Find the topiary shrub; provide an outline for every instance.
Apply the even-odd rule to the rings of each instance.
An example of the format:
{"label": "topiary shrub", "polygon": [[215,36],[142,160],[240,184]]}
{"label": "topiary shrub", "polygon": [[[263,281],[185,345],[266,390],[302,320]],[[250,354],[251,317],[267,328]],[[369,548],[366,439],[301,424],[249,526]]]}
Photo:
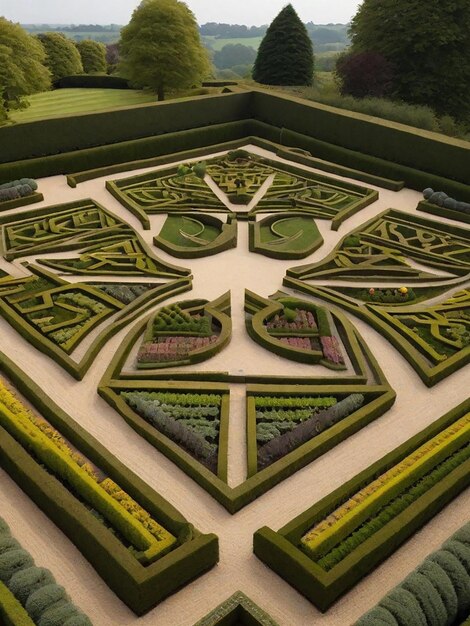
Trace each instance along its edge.
{"label": "topiary shrub", "polygon": [[18,542],[12,537],[5,534],[5,535],[0,537],[0,555],[5,553],[11,550],[16,550],[21,548]]}
{"label": "topiary shrub", "polygon": [[414,595],[421,606],[425,615],[428,626],[441,626],[448,623],[448,615],[446,607],[443,600],[436,589],[425,575],[414,571],[410,576],[405,579],[401,587],[408,590]]}
{"label": "topiary shrub", "polygon": [[67,598],[65,590],[63,587],[55,583],[51,583],[40,588],[33,592],[28,598],[25,604],[25,609],[34,621],[37,622],[44,612],[52,608],[62,606],[67,602]]}
{"label": "topiary shrub", "polygon": [[0,581],[8,585],[9,581],[16,572],[27,567],[31,567],[34,563],[32,558],[25,550],[21,549],[10,550],[1,555],[0,556]]}
{"label": "topiary shrub", "polygon": [[470,613],[470,575],[457,557],[446,550],[442,549],[431,555],[428,560],[436,563],[447,575],[451,581],[457,597],[459,609],[462,614]]}
{"label": "topiary shrub", "polygon": [[21,603],[24,606],[30,595],[42,587],[52,584],[55,582],[53,575],[46,569],[33,566],[17,572],[12,577],[8,585],[10,590]]}
{"label": "topiary shrub", "polygon": [[460,202],[455,199],[450,197],[443,191],[439,192],[435,192],[432,188],[426,188],[423,192],[424,198],[429,202],[445,208],[470,214],[470,203]]}
{"label": "topiary shrub", "polygon": [[77,616],[78,611],[74,605],[68,603],[57,606],[53,606],[42,614],[37,623],[37,626],[62,626],[66,620]]}
{"label": "topiary shrub", "polygon": [[399,626],[427,626],[426,618],[419,603],[413,594],[407,590],[402,588],[395,588],[384,598],[380,601],[379,605],[388,611],[395,619]]}
{"label": "topiary shrub", "polygon": [[442,599],[447,611],[447,615],[448,623],[453,623],[457,616],[459,609],[457,595],[451,580],[444,570],[437,564],[429,560],[425,560],[417,569],[417,571],[427,577]]}

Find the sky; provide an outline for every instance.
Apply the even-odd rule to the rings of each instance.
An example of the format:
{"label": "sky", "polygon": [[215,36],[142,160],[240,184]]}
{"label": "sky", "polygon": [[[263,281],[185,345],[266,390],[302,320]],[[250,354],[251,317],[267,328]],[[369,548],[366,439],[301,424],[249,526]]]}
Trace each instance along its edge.
{"label": "sky", "polygon": [[[28,24],[36,23],[43,24],[80,24],[127,24],[133,11],[140,4],[138,0],[0,0],[0,15],[12,21]],[[269,23],[289,0],[186,0],[200,24],[207,22],[221,22],[251,25],[260,25]],[[312,21],[317,24],[338,23],[348,23],[360,4],[360,0],[290,0],[304,22]]]}

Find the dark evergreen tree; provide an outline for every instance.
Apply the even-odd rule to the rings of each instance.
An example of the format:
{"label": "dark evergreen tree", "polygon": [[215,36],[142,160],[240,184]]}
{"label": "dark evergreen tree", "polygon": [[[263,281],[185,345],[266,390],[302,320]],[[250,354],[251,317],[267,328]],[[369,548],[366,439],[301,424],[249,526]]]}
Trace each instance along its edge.
{"label": "dark evergreen tree", "polygon": [[254,80],[263,84],[280,85],[312,85],[314,66],[313,45],[305,27],[292,5],[288,4],[279,14],[270,25],[261,43],[255,63],[253,73]]}
{"label": "dark evergreen tree", "polygon": [[407,102],[429,106],[441,114],[449,114],[464,120],[470,118],[470,0],[364,0],[352,22],[350,30],[353,51],[370,51],[379,53],[396,68],[392,95]]}

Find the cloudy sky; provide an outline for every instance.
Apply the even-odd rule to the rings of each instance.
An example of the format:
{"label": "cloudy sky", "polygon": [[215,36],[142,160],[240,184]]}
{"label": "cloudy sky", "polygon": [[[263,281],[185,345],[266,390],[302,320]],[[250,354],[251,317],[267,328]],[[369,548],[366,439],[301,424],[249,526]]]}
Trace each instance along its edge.
{"label": "cloudy sky", "polygon": [[[139,0],[65,0],[0,0],[0,15],[16,22],[48,24],[67,23],[126,24]],[[221,22],[257,25],[269,23],[289,0],[185,0],[195,14],[199,23],[211,22]],[[291,0],[302,19],[319,24],[330,23],[347,23],[356,11],[361,0]]]}

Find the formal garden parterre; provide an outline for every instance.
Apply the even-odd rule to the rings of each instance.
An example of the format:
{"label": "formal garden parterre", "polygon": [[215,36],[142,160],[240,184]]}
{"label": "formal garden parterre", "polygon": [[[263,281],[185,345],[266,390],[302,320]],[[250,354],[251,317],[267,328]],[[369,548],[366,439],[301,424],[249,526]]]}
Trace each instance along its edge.
{"label": "formal garden parterre", "polygon": [[[0,182],[7,184],[1,215],[0,313],[19,355],[0,355],[0,465],[75,545],[121,601],[148,622],[192,624],[231,594],[223,584],[190,618],[183,608],[197,585],[216,587],[227,561],[190,585],[219,561],[219,541],[226,545],[225,527],[233,529],[255,510],[254,553],[286,581],[277,580],[255,559],[238,565],[247,589],[253,567],[259,575],[254,597],[277,621],[239,593],[203,618],[198,624],[282,624],[284,602],[292,625],[324,619],[291,590],[290,584],[335,622],[334,604],[342,594],[355,598],[355,584],[395,553],[404,542],[445,512],[447,503],[468,497],[469,402],[461,404],[463,369],[469,358],[469,234],[463,220],[444,212],[464,209],[440,196],[427,198],[441,208],[429,217],[415,211],[417,195],[409,190],[433,186],[465,201],[470,197],[462,164],[469,156],[460,145],[361,119],[256,91],[206,99],[207,111],[200,102],[166,105],[159,120],[149,106],[137,111],[130,132],[124,112],[86,115],[74,144],[55,136],[39,155],[31,143],[20,162],[11,144],[0,165]],[[468,538],[463,529],[443,555],[423,569],[357,623],[399,625],[417,601],[423,614],[457,626],[469,616],[464,593]],[[51,591],[40,613],[29,614],[25,589],[18,594],[1,578],[0,614],[13,624],[68,625],[89,623],[61,591]],[[51,373],[54,362],[64,370],[60,377],[93,397],[98,425],[101,412],[110,426],[101,443],[60,406]],[[426,384],[442,393],[458,379],[452,410],[438,412],[439,400],[420,430],[413,421]],[[20,176],[41,176],[68,173],[70,202],[54,203],[54,182],[37,181],[47,201],[24,210],[23,204],[42,201],[35,188]],[[314,478],[318,467],[331,467],[335,460],[359,473],[337,489],[328,489],[328,477]],[[133,452],[115,446],[114,435],[129,437],[154,475],[143,480],[128,468]],[[271,509],[265,504],[296,485],[309,487],[310,499]],[[369,432],[385,432],[392,419],[408,433],[399,447],[369,439]],[[407,393],[416,386],[418,405],[403,407],[396,371],[411,363]],[[442,590],[443,607],[419,589],[419,582]],[[44,390],[28,376],[40,361],[46,373]],[[237,370],[231,361],[240,344],[247,349],[247,363]],[[190,523],[195,491],[198,499],[194,512],[200,528],[206,506],[211,513],[201,532]],[[153,607],[181,588],[171,605],[174,614]],[[49,120],[30,124],[33,138],[56,123]],[[363,129],[378,140],[369,154],[360,136]],[[13,554],[12,568],[34,567],[27,557]],[[109,607],[89,618],[96,624],[107,624]],[[22,134],[22,124],[1,130],[6,139]],[[19,549],[7,535],[0,558]],[[223,277],[223,267],[236,266],[240,258],[240,275]],[[29,575],[38,585],[53,582],[43,573]],[[388,342],[383,355],[377,350],[376,331]],[[185,130],[180,121],[194,113],[194,129]],[[232,402],[240,392],[245,399],[241,415]],[[276,532],[270,528],[274,520],[293,520]],[[375,604],[365,596],[359,603],[363,614]],[[387,453],[377,461],[368,452],[376,446]],[[313,120],[322,121],[314,137],[306,128]],[[439,161],[423,145],[442,150]],[[336,132],[352,130],[342,144]],[[158,480],[171,467],[172,479]],[[31,370],[27,352],[35,353]],[[400,139],[399,155],[391,148]],[[271,602],[261,602],[261,589]],[[304,616],[296,621],[296,605]]]}

